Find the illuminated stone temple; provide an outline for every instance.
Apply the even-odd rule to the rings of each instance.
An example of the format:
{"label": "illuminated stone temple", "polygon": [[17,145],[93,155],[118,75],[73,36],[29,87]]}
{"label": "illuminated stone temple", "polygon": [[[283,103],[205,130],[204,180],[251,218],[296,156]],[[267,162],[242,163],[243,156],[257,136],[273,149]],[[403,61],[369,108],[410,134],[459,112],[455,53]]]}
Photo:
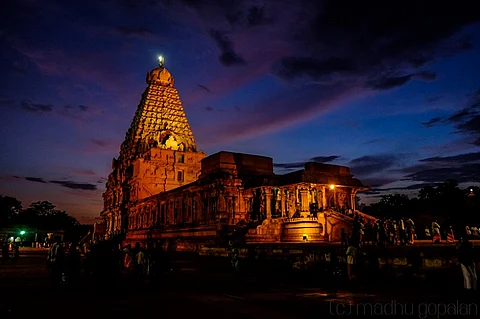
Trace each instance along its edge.
{"label": "illuminated stone temple", "polygon": [[144,242],[151,240],[175,238],[184,243],[181,247],[194,250],[208,243],[222,242],[233,233],[238,234],[245,243],[277,243],[339,241],[342,228],[349,232],[355,207],[355,197],[357,192],[368,189],[358,180],[353,177],[348,167],[315,163],[306,163],[304,169],[283,175],[274,174],[272,158],[262,156],[228,152],[220,152],[207,157],[205,153],[198,150],[177,90],[174,86],[174,79],[161,60],[159,66],[147,74],[147,86],[121,148],[118,158],[114,159],[104,195],[104,209],[101,214],[107,237],[122,233],[127,243]]}

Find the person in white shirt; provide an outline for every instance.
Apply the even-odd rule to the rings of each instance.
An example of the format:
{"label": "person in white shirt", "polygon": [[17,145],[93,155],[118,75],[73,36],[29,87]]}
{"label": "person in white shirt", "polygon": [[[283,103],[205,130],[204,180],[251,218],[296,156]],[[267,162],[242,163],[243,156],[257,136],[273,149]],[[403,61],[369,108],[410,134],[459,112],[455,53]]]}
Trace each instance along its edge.
{"label": "person in white shirt", "polygon": [[350,241],[349,246],[347,249],[346,253],[347,259],[347,268],[348,278],[351,280],[355,278],[355,273],[357,261],[358,251],[358,246],[353,243],[353,241]]}
{"label": "person in white shirt", "polygon": [[143,250],[139,250],[135,257],[135,261],[138,274],[139,275],[141,276],[145,274],[146,269],[146,259]]}

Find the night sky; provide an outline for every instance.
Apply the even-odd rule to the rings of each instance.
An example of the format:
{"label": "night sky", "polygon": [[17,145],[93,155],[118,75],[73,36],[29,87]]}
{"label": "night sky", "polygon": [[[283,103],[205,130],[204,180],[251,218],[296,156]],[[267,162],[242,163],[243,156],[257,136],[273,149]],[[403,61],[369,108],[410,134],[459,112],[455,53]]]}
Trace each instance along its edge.
{"label": "night sky", "polygon": [[165,56],[165,65],[173,76],[199,148],[209,154],[222,150],[273,156],[278,174],[301,168],[306,160],[350,166],[354,174],[373,189],[362,201],[368,203],[389,192],[407,193],[426,185],[454,177],[465,187],[480,180],[480,12],[475,6],[476,1],[431,1],[425,5],[420,1],[177,1],[80,1],[14,0],[0,4],[0,194],[17,197],[27,207],[32,201],[49,200],[84,223],[91,223],[100,213],[105,182],[146,85],[145,74],[157,66],[157,55]]}

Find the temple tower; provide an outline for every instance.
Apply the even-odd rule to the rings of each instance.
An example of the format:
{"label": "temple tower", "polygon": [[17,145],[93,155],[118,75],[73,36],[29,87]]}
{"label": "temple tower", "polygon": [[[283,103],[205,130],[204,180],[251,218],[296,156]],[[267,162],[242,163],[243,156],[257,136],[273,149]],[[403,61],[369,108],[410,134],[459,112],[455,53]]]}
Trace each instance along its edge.
{"label": "temple tower", "polygon": [[119,157],[112,160],[112,172],[109,176],[104,196],[104,210],[102,214],[106,223],[107,232],[112,233],[126,231],[129,209],[137,201],[179,187],[197,180],[201,169],[201,160],[206,156],[204,152],[197,151],[195,141],[178,93],[174,86],[174,78],[164,66],[163,58],[159,57],[159,67],[147,73],[146,79],[147,85],[130,127],[121,146]]}
{"label": "temple tower", "polygon": [[178,92],[174,86],[174,78],[170,73],[163,65],[163,57],[160,61],[159,66],[147,74],[146,81],[148,85],[142,96],[141,100],[131,125],[126,134],[125,140],[122,144],[119,159],[126,159],[131,160],[137,158],[147,150],[153,147],[182,151],[195,152],[196,148],[195,141],[180,99]]}

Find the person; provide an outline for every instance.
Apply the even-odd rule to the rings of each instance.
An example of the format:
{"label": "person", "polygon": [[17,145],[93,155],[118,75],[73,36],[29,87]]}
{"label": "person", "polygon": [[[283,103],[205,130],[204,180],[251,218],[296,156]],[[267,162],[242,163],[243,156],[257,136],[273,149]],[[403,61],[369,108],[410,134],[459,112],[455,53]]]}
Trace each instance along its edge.
{"label": "person", "polygon": [[81,262],[81,258],[80,253],[81,249],[77,243],[72,243],[69,249],[67,258],[67,275],[68,283],[72,288],[76,288],[80,282]]}
{"label": "person", "polygon": [[130,245],[124,249],[124,253],[123,266],[127,273],[131,270],[132,266],[132,260],[131,249]]}
{"label": "person", "polygon": [[436,220],[433,222],[432,223],[432,230],[433,234],[432,243],[440,243],[441,239],[441,237],[440,226]]}
{"label": "person", "polygon": [[4,241],[2,244],[2,253],[3,263],[6,263],[8,261],[9,257],[9,245],[7,241]]}
{"label": "person", "polygon": [[351,240],[348,247],[346,252],[347,260],[347,270],[348,278],[351,280],[355,278],[355,268],[357,263],[358,249],[358,245],[355,244],[353,240]]}
{"label": "person", "polygon": [[428,238],[426,239],[431,238],[431,234],[429,229],[427,225],[425,228],[425,236]]}
{"label": "person", "polygon": [[415,241],[415,224],[412,219],[409,218],[407,221],[408,233],[408,241],[407,241],[409,244],[413,245]]}
{"label": "person", "polygon": [[142,276],[146,274],[146,264],[147,262],[145,254],[143,250],[144,249],[139,249],[135,256],[135,265],[136,271],[135,271],[137,276]]}
{"label": "person", "polygon": [[477,286],[477,276],[475,268],[473,245],[465,234],[463,238],[462,237],[457,245],[458,257],[464,280],[464,287],[467,293],[469,293],[476,290]]}
{"label": "person", "polygon": [[449,226],[449,228],[447,232],[447,243],[455,243],[455,238],[453,228],[452,226]]}
{"label": "person", "polygon": [[347,237],[345,232],[345,228],[341,228],[341,249],[346,249],[347,243]]}
{"label": "person", "polygon": [[231,265],[234,271],[237,272],[239,271],[239,251],[235,244],[233,240],[229,240],[229,244],[231,252]]}
{"label": "person", "polygon": [[20,254],[19,251],[19,245],[18,243],[14,243],[12,244],[13,256],[13,262],[16,263],[18,259]]}
{"label": "person", "polygon": [[62,282],[63,272],[64,253],[63,246],[61,242],[61,238],[57,236],[53,244],[50,248],[47,257],[48,268],[50,269],[52,284],[56,285]]}

